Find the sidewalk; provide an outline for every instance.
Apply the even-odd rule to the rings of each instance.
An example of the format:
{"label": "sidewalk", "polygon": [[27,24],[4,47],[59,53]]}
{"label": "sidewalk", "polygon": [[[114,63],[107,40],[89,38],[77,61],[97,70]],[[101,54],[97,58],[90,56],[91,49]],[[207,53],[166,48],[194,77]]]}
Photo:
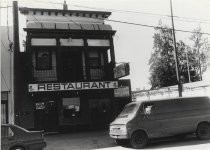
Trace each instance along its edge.
{"label": "sidewalk", "polygon": [[46,146],[45,150],[84,150],[101,149],[106,148],[113,147],[117,146],[114,141],[114,140],[109,137],[108,131],[85,131],[87,132],[71,133],[62,134],[56,133],[58,134],[53,134],[45,135],[45,139],[47,143],[47,148]]}

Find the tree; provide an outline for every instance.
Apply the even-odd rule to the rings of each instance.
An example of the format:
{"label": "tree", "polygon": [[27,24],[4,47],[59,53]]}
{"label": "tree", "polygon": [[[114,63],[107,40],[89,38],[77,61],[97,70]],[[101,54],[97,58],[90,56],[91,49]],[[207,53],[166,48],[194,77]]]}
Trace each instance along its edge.
{"label": "tree", "polygon": [[200,27],[197,27],[194,31],[192,35],[191,34],[190,39],[193,43],[193,47],[192,45],[191,49],[195,54],[197,56],[195,60],[195,64],[197,64],[198,65],[194,65],[196,71],[199,75],[199,80],[202,80],[202,76],[203,72],[205,72],[207,68],[207,66],[209,59],[210,46],[208,42],[208,39],[203,37],[203,35]]}
{"label": "tree", "polygon": [[[178,84],[177,81],[175,65],[174,51],[173,44],[172,30],[169,27],[165,26],[162,26],[155,28],[156,32],[154,34],[153,39],[154,37],[153,50],[149,61],[150,69],[150,83],[152,87],[150,88],[152,89],[169,86],[176,85]],[[190,47],[185,45],[184,41],[180,41],[176,43],[177,45],[177,53],[179,61],[179,65],[180,77],[182,83],[184,83],[189,82],[188,77],[188,72],[187,59],[189,62],[189,70],[192,82],[200,80],[199,79],[199,75],[197,69],[199,65],[196,60],[197,58],[197,51],[194,50],[196,49],[191,49]],[[202,59],[205,55],[201,53],[202,57]],[[200,61],[203,63],[204,65],[204,61]]]}

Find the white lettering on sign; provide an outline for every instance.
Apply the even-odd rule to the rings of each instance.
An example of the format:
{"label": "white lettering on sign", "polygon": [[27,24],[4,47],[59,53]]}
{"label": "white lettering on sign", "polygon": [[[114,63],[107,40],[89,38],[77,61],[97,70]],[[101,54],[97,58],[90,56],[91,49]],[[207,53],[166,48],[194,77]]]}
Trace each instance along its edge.
{"label": "white lettering on sign", "polygon": [[60,83],[45,83],[33,84],[29,84],[28,87],[29,92],[35,92],[52,91],[56,91],[73,90],[81,90],[98,89],[113,89],[118,88],[118,81],[102,81],[100,82],[78,82]]}

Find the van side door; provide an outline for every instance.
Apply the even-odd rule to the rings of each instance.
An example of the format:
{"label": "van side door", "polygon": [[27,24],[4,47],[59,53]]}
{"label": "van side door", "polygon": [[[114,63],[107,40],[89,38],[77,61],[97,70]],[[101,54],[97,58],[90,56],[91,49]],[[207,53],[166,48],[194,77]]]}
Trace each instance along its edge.
{"label": "van side door", "polygon": [[142,112],[143,116],[142,117],[142,121],[140,123],[142,127],[143,125],[143,128],[147,131],[148,135],[150,138],[159,137],[161,136],[161,125],[159,119],[158,121],[158,117],[156,113],[156,107],[155,103],[151,102],[146,102],[142,104],[142,110],[143,108]]}
{"label": "van side door", "polygon": [[159,103],[158,106],[159,110],[158,111],[161,117],[160,119],[162,132],[163,132],[164,136],[172,136],[178,134],[184,133],[192,131],[193,122],[191,122],[192,118],[193,117],[188,115],[192,112],[188,111],[186,111],[183,106],[183,100],[171,99],[169,100],[165,100]]}

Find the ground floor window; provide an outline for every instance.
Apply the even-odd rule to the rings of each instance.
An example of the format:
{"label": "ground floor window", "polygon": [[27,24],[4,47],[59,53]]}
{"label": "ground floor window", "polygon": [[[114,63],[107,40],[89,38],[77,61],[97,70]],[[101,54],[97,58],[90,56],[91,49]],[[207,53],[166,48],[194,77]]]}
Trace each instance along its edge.
{"label": "ground floor window", "polygon": [[74,97],[72,98],[62,98],[63,112],[63,117],[66,118],[79,117],[80,115],[80,98],[78,97]]}

